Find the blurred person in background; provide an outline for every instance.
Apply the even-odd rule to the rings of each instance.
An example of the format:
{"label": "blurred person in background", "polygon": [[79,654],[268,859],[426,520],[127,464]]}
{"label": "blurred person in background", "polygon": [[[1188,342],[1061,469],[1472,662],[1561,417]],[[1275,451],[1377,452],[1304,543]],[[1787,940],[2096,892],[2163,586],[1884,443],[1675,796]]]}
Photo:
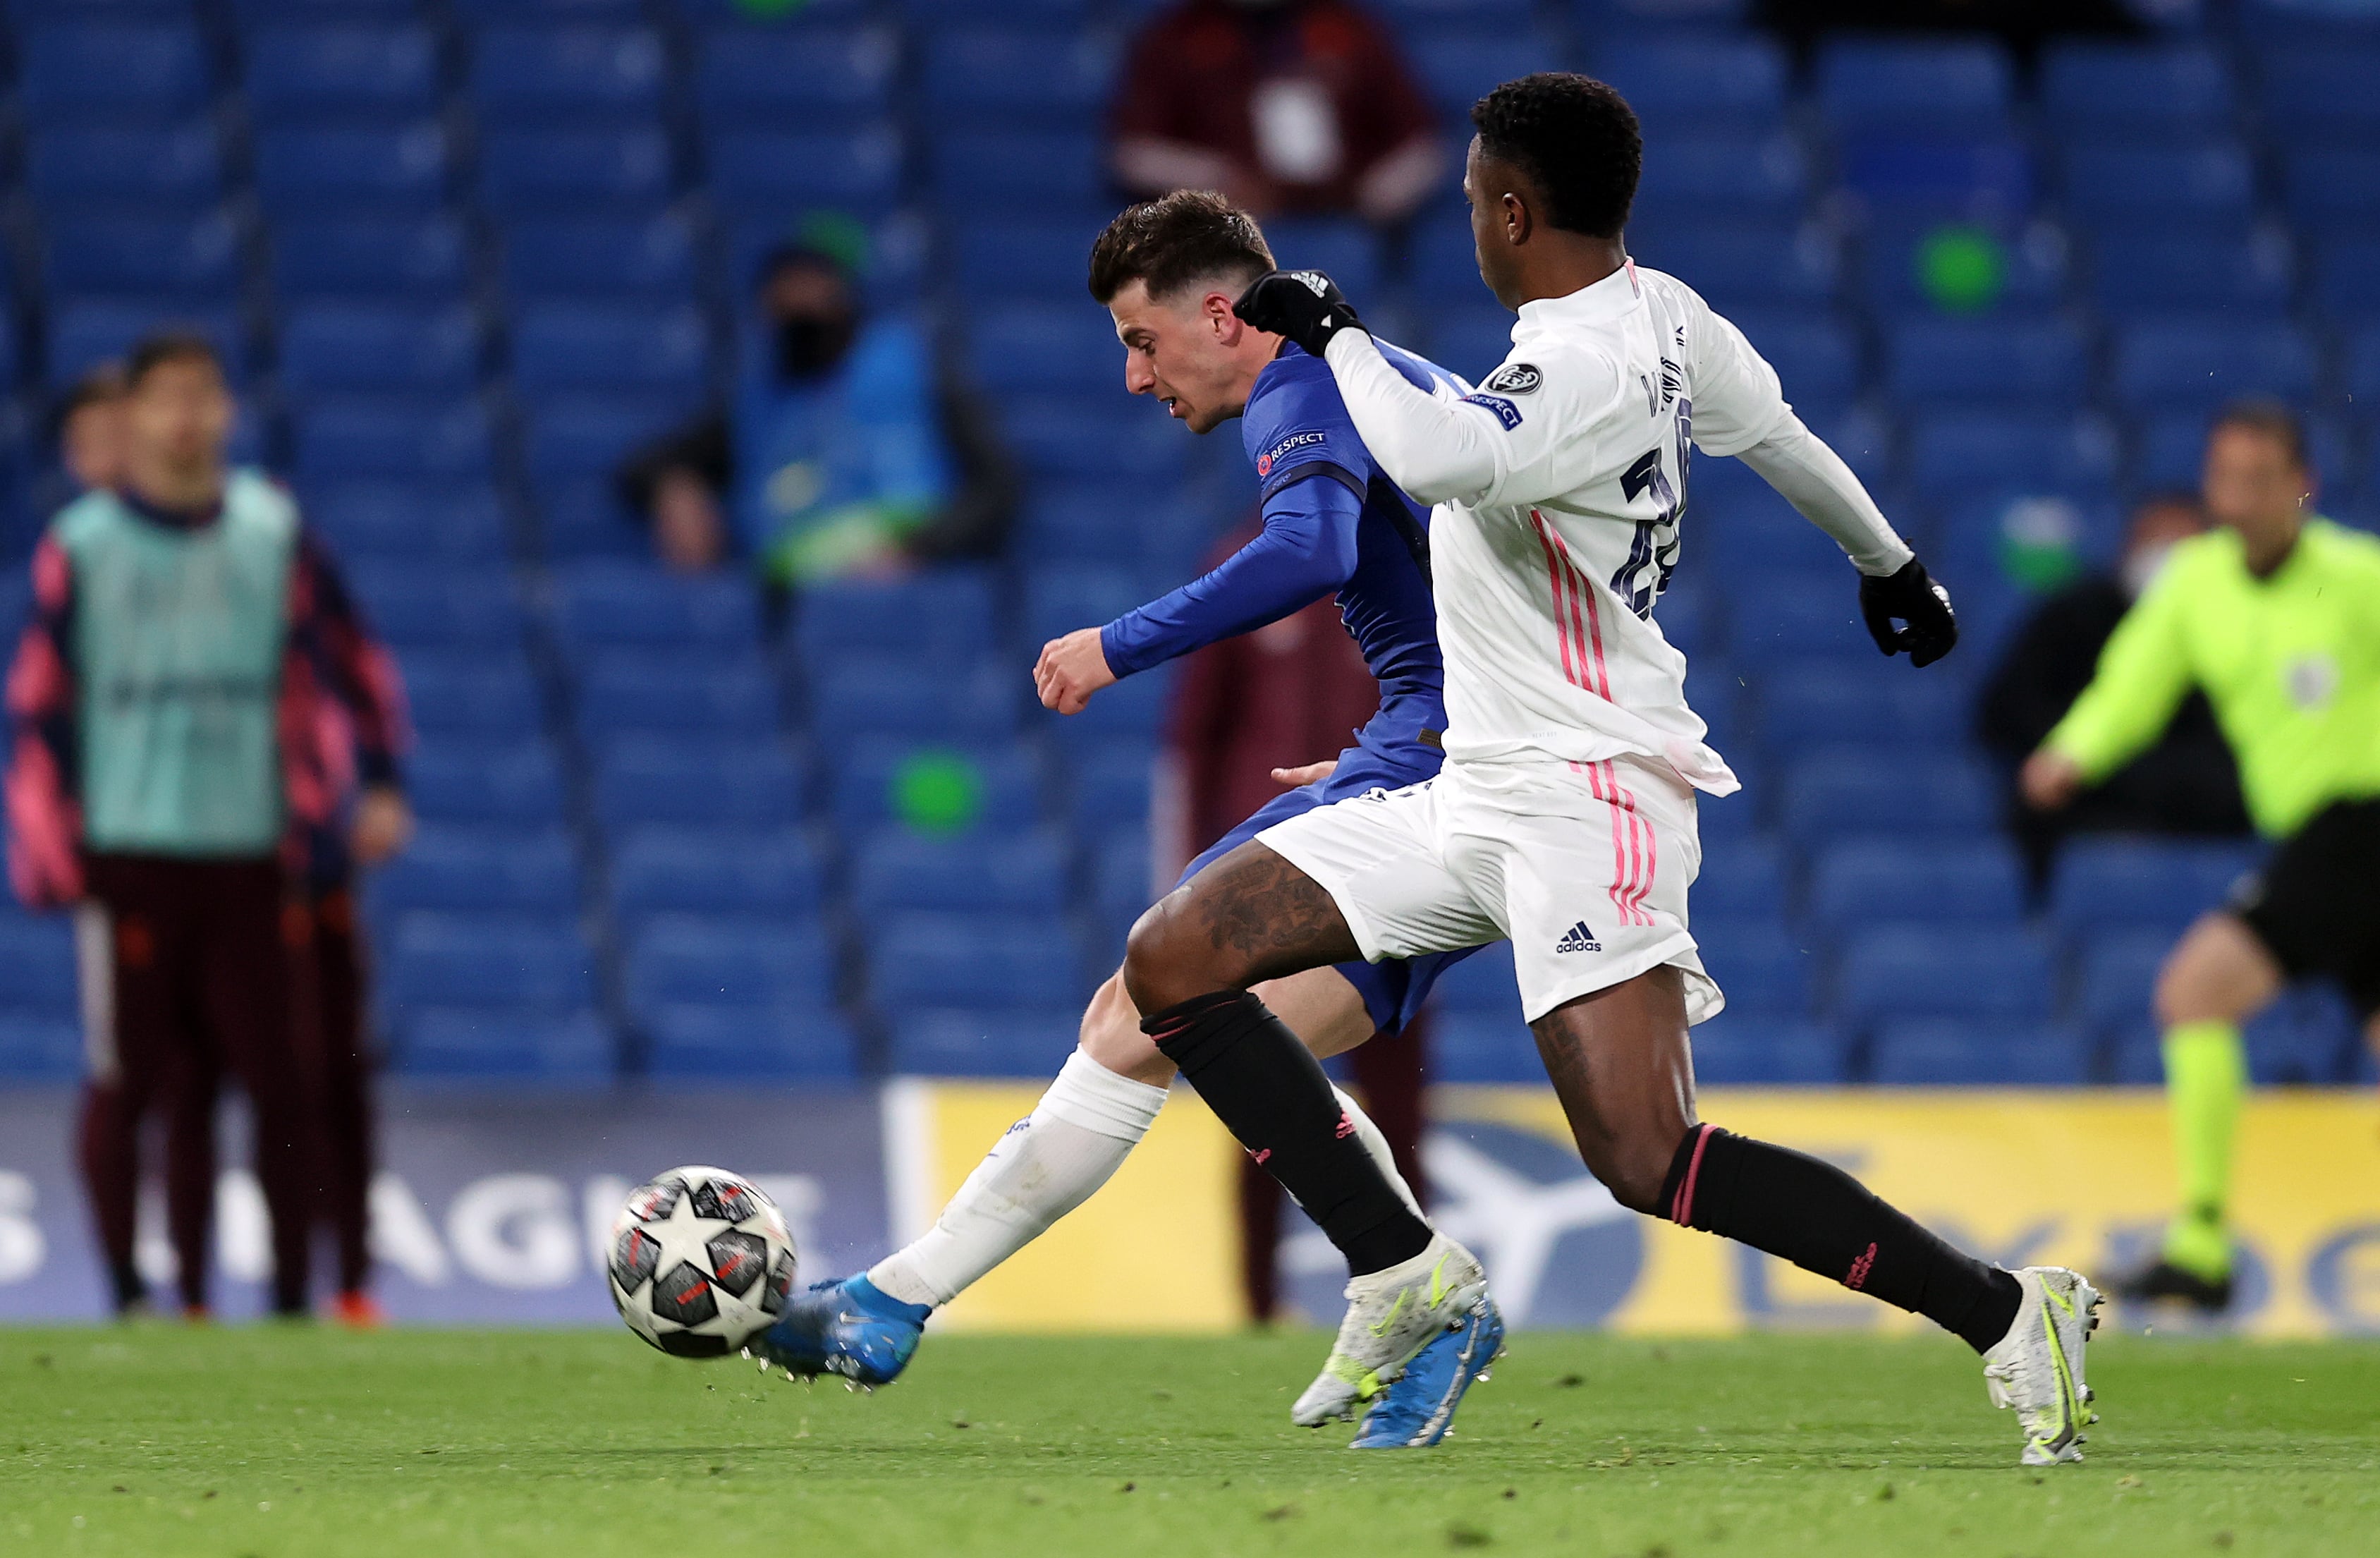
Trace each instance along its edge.
{"label": "blurred person in background", "polygon": [[2155,1260],[2122,1284],[2133,1299],[2177,1299],[2213,1313],[2229,1306],[2234,1259],[2226,1220],[2233,1142],[2247,1077],[2240,1029],[2292,980],[2326,977],[2342,983],[2380,1051],[2380,542],[2310,513],[2316,489],[2301,425],[2285,408],[2252,403],[2227,409],[2211,431],[2204,465],[2204,503],[2218,529],[2180,543],[2110,639],[2091,685],[2023,766],[2024,799],[2045,812],[2061,809],[2151,745],[2193,686],[2204,692],[2235,754],[2249,816],[2276,847],[2263,868],[2239,883],[2228,905],[2202,916],[2166,959],[2155,991],[2182,1202]]}
{"label": "blurred person in background", "polygon": [[[1276,766],[1282,759],[1341,750],[1379,705],[1378,685],[1327,599],[1245,634],[1211,644],[1187,656],[1172,695],[1165,736],[1165,799],[1160,819],[1169,885],[1186,865],[1289,787],[1319,781],[1336,766],[1329,761],[1291,768]],[[1427,1016],[1422,1013],[1399,1034],[1386,1034],[1348,1053],[1354,1085],[1408,1187],[1427,1206],[1419,1147],[1425,1126],[1424,1073]],[[1274,1178],[1244,1157],[1239,1164],[1244,1286],[1251,1318],[1262,1324],[1274,1318],[1283,1195]],[[1257,539],[1259,529],[1248,526],[1228,539],[1209,562],[1216,566]]]}
{"label": "blurred person in background", "polygon": [[1137,199],[1182,189],[1212,189],[1252,214],[1351,214],[1389,225],[1409,217],[1437,187],[1448,165],[1435,116],[1390,33],[1349,0],[1183,0],[1153,18],[1134,43],[1111,116],[1111,167],[1121,185]]}
{"label": "blurred person in background", "polygon": [[917,563],[996,553],[1014,498],[1014,477],[978,405],[940,371],[922,335],[909,321],[867,313],[850,264],[824,245],[804,242],[781,247],[762,262],[755,299],[759,329],[731,406],[708,412],[633,456],[616,479],[628,508],[650,520],[657,556],[675,571],[698,571],[743,559],[782,588],[825,578],[897,573]]}
{"label": "blurred person in background", "polygon": [[2090,574],[2066,585],[2039,604],[2009,646],[1985,685],[1978,707],[1977,732],[1985,746],[2005,761],[2010,776],[2010,824],[2037,895],[2047,890],[2059,845],[2069,833],[2121,831],[2191,835],[2239,835],[2250,831],[2234,761],[2203,691],[2192,689],[2153,745],[2069,806],[2048,812],[2028,807],[2015,792],[2014,774],[2089,685],[2102,651],[2126,613],[2168,562],[2176,545],[2205,531],[2210,524],[2195,494],[2168,492],[2145,498],[2131,516],[2121,556],[2114,571]]}
{"label": "blurred person in background", "polygon": [[357,778],[358,835],[400,842],[411,824],[395,761],[403,718],[392,664],[364,633],[334,569],[280,487],[225,461],[237,408],[214,348],[200,336],[165,333],[140,343],[124,371],[122,461],[113,488],[91,491],[55,517],[33,554],[34,610],[10,670],[6,695],[15,736],[6,785],[11,885],[28,906],[75,908],[87,1039],[95,1076],[115,1079],[117,1099],[107,1117],[87,1123],[79,1151],[120,1309],[144,1299],[131,1248],[140,1121],[153,1107],[169,1112],[168,1225],[185,1313],[207,1313],[215,1090],[225,1069],[237,1075],[252,1105],[255,1165],[272,1223],[273,1312],[306,1313],[307,1252],[322,1180],[313,1044],[303,1030],[297,963],[304,862]]}
{"label": "blurred person in background", "polygon": [[119,365],[109,361],[89,371],[77,381],[59,405],[55,420],[59,469],[75,489],[76,494],[113,487],[120,478],[124,455],[123,371]]}

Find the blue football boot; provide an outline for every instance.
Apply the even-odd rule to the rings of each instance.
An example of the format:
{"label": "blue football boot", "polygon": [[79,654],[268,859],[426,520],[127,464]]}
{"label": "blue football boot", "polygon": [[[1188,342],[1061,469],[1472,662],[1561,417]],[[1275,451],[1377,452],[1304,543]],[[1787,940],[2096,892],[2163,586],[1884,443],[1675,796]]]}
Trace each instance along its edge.
{"label": "blue football boot", "polygon": [[1415,1447],[1435,1445],[1446,1435],[1458,1405],[1472,1382],[1488,1379],[1489,1367],[1501,1354],[1506,1329],[1493,1299],[1482,1296],[1459,1324],[1427,1344],[1366,1410],[1352,1449]]}
{"label": "blue football boot", "polygon": [[747,1354],[762,1359],[762,1368],[782,1367],[790,1377],[840,1376],[855,1387],[873,1388],[895,1381],[917,1348],[931,1307],[904,1303],[882,1293],[863,1275],[821,1282],[790,1297],[778,1321],[747,1346]]}

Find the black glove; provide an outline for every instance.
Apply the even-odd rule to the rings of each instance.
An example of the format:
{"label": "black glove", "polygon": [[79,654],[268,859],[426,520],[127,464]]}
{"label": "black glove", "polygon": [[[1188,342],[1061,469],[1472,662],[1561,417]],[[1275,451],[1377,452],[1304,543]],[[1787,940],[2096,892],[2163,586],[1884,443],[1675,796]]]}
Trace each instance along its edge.
{"label": "black glove", "polygon": [[[1878,648],[1888,656],[1906,651],[1916,667],[1927,666],[1949,653],[1958,639],[1957,625],[1947,590],[1930,578],[1921,562],[1913,557],[1891,576],[1862,576],[1860,600],[1864,619]],[[1908,626],[1896,628],[1895,619]]]}
{"label": "black glove", "polygon": [[1322,356],[1331,337],[1342,329],[1365,329],[1347,299],[1328,275],[1318,271],[1273,271],[1253,282],[1233,306],[1240,319],[1257,329],[1282,335],[1317,358]]}

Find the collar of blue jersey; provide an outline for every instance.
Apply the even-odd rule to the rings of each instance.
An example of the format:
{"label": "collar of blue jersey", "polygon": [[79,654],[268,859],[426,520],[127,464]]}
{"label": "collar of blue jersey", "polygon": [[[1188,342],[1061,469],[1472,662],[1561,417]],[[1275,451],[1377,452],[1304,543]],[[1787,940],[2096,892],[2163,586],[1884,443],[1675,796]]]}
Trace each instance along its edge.
{"label": "collar of blue jersey", "polygon": [[1522,323],[1530,326],[1548,324],[1597,324],[1621,317],[1643,304],[1642,290],[1632,260],[1605,278],[1567,295],[1524,302],[1518,310]]}

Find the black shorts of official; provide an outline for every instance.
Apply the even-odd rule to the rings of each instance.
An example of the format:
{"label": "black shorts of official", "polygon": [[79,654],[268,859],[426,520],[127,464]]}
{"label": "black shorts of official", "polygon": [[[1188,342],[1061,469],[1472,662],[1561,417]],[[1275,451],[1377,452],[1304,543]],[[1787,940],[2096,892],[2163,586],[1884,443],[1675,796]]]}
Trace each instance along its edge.
{"label": "black shorts of official", "polygon": [[2380,797],[2333,803],[2277,849],[2262,870],[2242,880],[2229,906],[2250,927],[2292,980],[2328,976],[2343,984],[2360,1015],[2368,1022],[2380,1009]]}

